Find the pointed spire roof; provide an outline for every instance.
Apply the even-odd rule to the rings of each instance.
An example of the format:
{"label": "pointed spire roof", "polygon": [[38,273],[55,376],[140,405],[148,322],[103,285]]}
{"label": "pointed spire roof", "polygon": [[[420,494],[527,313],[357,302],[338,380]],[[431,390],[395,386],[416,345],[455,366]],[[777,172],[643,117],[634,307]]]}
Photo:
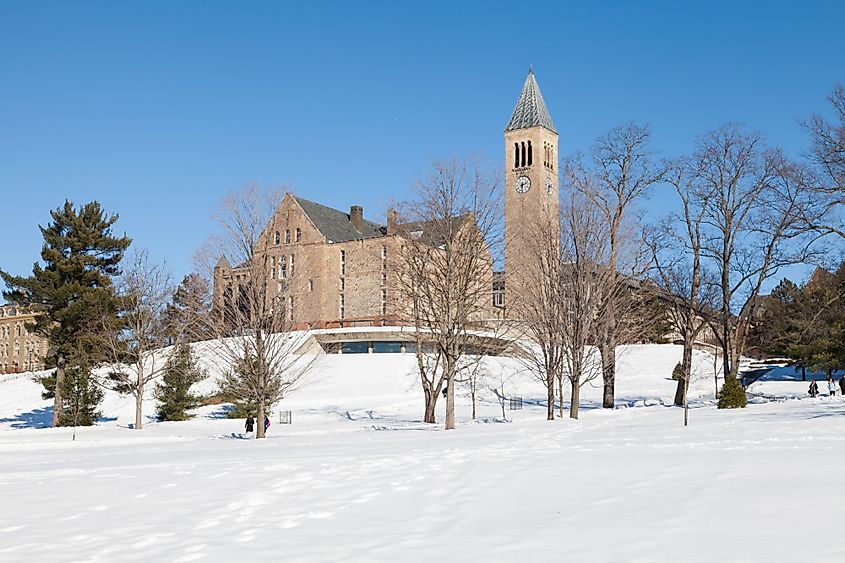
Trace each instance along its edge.
{"label": "pointed spire roof", "polygon": [[226,255],[221,255],[220,259],[216,262],[215,269],[231,269],[230,263],[228,261],[225,256]]}
{"label": "pointed spire roof", "polygon": [[533,69],[529,67],[529,72],[511,118],[505,130],[506,131],[521,129],[537,126],[543,127],[555,133],[557,131],[546,106],[534,75]]}

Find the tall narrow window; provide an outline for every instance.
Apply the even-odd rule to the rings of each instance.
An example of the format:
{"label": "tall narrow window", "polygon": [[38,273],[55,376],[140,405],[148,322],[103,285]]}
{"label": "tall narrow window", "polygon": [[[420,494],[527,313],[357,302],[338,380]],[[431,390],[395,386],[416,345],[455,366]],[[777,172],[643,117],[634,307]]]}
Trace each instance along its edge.
{"label": "tall narrow window", "polygon": [[526,164],[526,151],[525,142],[521,142],[521,165],[523,168]]}
{"label": "tall narrow window", "polygon": [[345,301],[344,296],[342,293],[339,297],[339,318],[342,319],[345,317]]}
{"label": "tall narrow window", "polygon": [[382,288],[381,293],[381,313],[382,315],[386,315],[387,311],[387,290]]}
{"label": "tall narrow window", "polygon": [[286,256],[281,256],[279,263],[279,279],[287,279],[287,260]]}
{"label": "tall narrow window", "polygon": [[340,274],[341,276],[345,276],[346,270],[346,254],[345,250],[341,250],[340,253]]}
{"label": "tall narrow window", "polygon": [[533,153],[532,144],[530,140],[528,142],[528,146],[527,153],[528,151],[527,166],[531,166],[533,162]]}
{"label": "tall narrow window", "polygon": [[291,277],[295,276],[294,275],[295,269],[295,255],[291,254],[290,257],[289,272]]}
{"label": "tall narrow window", "polygon": [[271,261],[271,273],[270,275],[271,279],[275,279],[276,275],[276,258],[272,256]]}
{"label": "tall narrow window", "polygon": [[279,231],[276,231],[274,235],[274,244],[279,245],[280,243],[280,235]]}
{"label": "tall narrow window", "polygon": [[341,292],[345,291],[345,279],[344,277],[340,277],[339,280],[339,284],[340,290]]}
{"label": "tall narrow window", "polygon": [[288,229],[286,230],[285,231],[285,244],[290,244],[291,242],[291,233],[289,229]]}
{"label": "tall narrow window", "polygon": [[555,167],[554,164],[554,157],[555,159],[554,152],[554,147],[550,145],[549,151],[550,153],[549,166],[553,171]]}
{"label": "tall narrow window", "polygon": [[518,143],[514,143],[514,166],[515,168],[519,167],[519,145]]}
{"label": "tall narrow window", "polygon": [[302,233],[301,228],[296,228],[295,233],[295,240],[296,242],[300,242]]}
{"label": "tall narrow window", "polygon": [[294,300],[293,296],[289,296],[288,299],[288,306],[289,320],[293,321],[294,319]]}

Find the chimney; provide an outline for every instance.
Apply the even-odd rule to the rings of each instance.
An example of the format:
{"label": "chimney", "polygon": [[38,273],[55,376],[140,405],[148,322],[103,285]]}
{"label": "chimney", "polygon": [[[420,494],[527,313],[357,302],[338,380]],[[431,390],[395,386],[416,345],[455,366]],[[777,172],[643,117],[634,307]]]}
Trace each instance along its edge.
{"label": "chimney", "polygon": [[395,234],[396,230],[396,226],[397,214],[394,209],[389,209],[387,212],[387,234],[390,235]]}
{"label": "chimney", "polygon": [[363,232],[363,208],[357,205],[353,205],[350,209],[350,220],[355,229],[359,231],[359,232]]}

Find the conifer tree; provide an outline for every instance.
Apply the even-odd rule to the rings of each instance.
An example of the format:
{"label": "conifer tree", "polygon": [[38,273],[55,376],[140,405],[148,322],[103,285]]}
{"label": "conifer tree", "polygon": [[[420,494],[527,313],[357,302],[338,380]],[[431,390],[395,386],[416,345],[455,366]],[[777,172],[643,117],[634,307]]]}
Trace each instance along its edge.
{"label": "conifer tree", "polygon": [[107,216],[98,202],[94,201],[76,208],[69,200],[62,206],[50,212],[52,220],[46,227],[39,227],[44,240],[41,253],[42,265],[35,262],[31,277],[14,276],[4,271],[0,273],[9,290],[3,293],[5,298],[20,305],[32,306],[42,312],[28,329],[48,339],[50,350],[46,365],[56,368],[53,374],[42,381],[45,388],[43,396],[54,400],[53,426],[73,424],[92,424],[96,418],[96,409],[102,395],[90,373],[91,367],[101,361],[104,349],[103,333],[117,329],[118,323],[112,277],[119,274],[119,264],[132,239],[112,235],[112,228],[119,216]]}
{"label": "conifer tree", "polygon": [[202,400],[201,396],[191,392],[191,386],[204,379],[207,375],[205,371],[199,367],[188,344],[179,342],[173,348],[167,360],[162,378],[155,390],[155,396],[159,403],[157,415],[159,421],[182,421],[191,418],[187,411],[200,405]]}
{"label": "conifer tree", "polygon": [[167,305],[163,317],[166,333],[173,342],[195,342],[208,336],[206,328],[211,312],[210,288],[207,280],[197,273],[192,273],[185,276],[173,294],[171,303]]}

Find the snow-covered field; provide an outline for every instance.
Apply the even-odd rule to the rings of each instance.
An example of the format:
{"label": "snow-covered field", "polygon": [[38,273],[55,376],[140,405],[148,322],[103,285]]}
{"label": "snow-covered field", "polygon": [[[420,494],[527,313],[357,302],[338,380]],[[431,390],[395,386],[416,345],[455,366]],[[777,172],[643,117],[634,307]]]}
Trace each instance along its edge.
{"label": "snow-covered field", "polygon": [[[616,410],[599,410],[600,388],[586,385],[580,420],[544,421],[543,388],[510,360],[493,360],[485,385],[525,398],[525,409],[505,412],[488,389],[483,394],[478,421],[470,421],[468,396],[459,395],[459,427],[449,432],[421,423],[422,403],[411,355],[322,356],[308,383],[279,407],[293,411],[293,425],[272,424],[267,441],[239,439],[243,421],[222,418],[221,407],[203,407],[193,421],[149,424],[142,432],[128,428],[134,420],[132,400],[108,394],[103,406],[104,420],[95,427],[80,429],[73,443],[70,429],[49,429],[50,403],[39,398],[40,387],[25,376],[0,376],[0,561],[662,561],[845,561],[845,545],[838,539],[845,510],[845,401],[840,397],[806,398],[806,385],[784,368],[750,387],[751,406],[740,411],[717,411],[713,403],[714,383],[710,356],[697,352],[690,427],[682,428],[683,411],[670,406],[676,383],[668,378],[681,350],[672,346],[635,346],[620,352]],[[153,415],[154,401],[148,401],[146,414]]]}

